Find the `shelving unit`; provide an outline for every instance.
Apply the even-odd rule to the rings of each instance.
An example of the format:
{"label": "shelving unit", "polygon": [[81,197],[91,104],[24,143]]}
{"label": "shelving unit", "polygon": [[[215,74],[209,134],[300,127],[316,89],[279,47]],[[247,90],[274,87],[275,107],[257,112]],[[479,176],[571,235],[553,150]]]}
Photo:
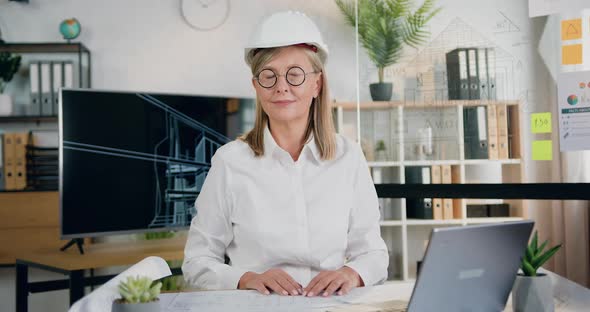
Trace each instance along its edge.
{"label": "shelving unit", "polygon": [[[452,175],[452,183],[520,183],[524,181],[520,135],[519,101],[501,101],[470,100],[466,101],[439,101],[428,103],[396,101],[386,102],[362,102],[357,109],[356,103],[344,102],[333,102],[337,129],[340,133],[357,141],[357,111],[360,111],[360,141],[375,183],[406,183],[405,168],[416,166],[435,166],[447,165],[451,167]],[[416,261],[422,259],[431,229],[437,227],[460,226],[515,221],[527,218],[526,204],[524,200],[493,200],[453,199],[453,219],[407,219],[406,199],[379,198],[382,212],[381,233],[390,251],[390,268],[389,279],[400,280],[410,280],[416,277]],[[463,113],[464,107],[506,105],[508,115],[507,119],[511,150],[509,159],[465,159],[465,151]],[[467,205],[477,203],[508,203],[510,207],[510,215],[506,217],[467,218]],[[432,150],[430,154],[416,152],[416,146],[423,143],[417,136],[414,126],[421,122],[430,122],[433,128],[440,127],[432,130]],[[380,156],[375,149],[379,140],[384,141],[386,148]]]}
{"label": "shelving unit", "polygon": [[[44,121],[57,121],[57,116],[54,114],[47,116],[28,116],[18,110],[30,104],[31,100],[30,93],[30,71],[29,66],[32,61],[71,61],[74,66],[74,86],[82,88],[91,88],[91,52],[84,44],[77,42],[72,43],[52,42],[44,42],[40,43],[32,42],[30,43],[6,43],[0,44],[0,52],[5,52],[17,54],[22,57],[21,63],[21,67],[7,87],[6,93],[13,95],[13,105],[20,108],[14,110],[13,116],[0,117],[0,123],[20,121],[22,122],[33,121],[39,122]],[[18,120],[22,117],[26,119]]]}

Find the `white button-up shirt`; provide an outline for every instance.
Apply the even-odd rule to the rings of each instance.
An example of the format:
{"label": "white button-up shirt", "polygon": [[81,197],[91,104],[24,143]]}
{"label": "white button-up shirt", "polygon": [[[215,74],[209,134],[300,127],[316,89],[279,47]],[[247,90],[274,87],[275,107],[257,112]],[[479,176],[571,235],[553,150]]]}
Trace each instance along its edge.
{"label": "white button-up shirt", "polygon": [[[185,279],[191,286],[209,289],[236,289],[242,275],[248,271],[262,273],[271,268],[281,268],[304,287],[322,270],[336,270],[345,265],[355,270],[367,286],[382,282],[387,278],[388,255],[386,246],[380,234],[378,200],[365,158],[358,144],[338,135],[336,157],[331,160],[322,160],[313,137],[304,147],[297,162],[288,153],[277,145],[267,128],[264,137],[264,155],[256,158],[247,143],[237,140],[229,143],[218,149],[212,160],[212,165],[196,203],[197,215],[192,221],[185,250],[185,257],[182,268]],[[224,263],[225,254],[230,258],[230,265]]]}

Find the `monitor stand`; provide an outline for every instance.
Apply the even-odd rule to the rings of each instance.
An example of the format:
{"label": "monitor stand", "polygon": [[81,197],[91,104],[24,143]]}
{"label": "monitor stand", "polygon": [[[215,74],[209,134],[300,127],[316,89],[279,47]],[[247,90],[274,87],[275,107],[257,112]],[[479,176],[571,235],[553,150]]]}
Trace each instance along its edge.
{"label": "monitor stand", "polygon": [[67,244],[60,248],[61,251],[65,251],[66,250],[73,245],[76,244],[80,253],[80,254],[84,254],[83,246],[84,242],[82,238],[73,238],[75,239],[71,239]]}

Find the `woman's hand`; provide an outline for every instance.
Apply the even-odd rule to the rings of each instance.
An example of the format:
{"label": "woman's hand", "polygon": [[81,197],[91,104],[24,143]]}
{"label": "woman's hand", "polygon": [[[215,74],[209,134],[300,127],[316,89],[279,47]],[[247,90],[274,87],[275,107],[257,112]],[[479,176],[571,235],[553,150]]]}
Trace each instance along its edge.
{"label": "woman's hand", "polygon": [[337,291],[337,295],[346,295],[352,288],[364,286],[362,279],[358,273],[350,267],[345,266],[340,269],[333,271],[323,271],[313,278],[307,287],[303,291],[303,295],[309,297],[317,295],[320,295],[325,297],[333,294]]}
{"label": "woman's hand", "polygon": [[250,272],[245,273],[240,279],[238,285],[238,289],[253,289],[258,291],[263,294],[270,295],[269,289],[281,295],[298,295],[302,294],[302,286],[296,282],[293,278],[284,271],[277,268],[273,268],[261,274]]}

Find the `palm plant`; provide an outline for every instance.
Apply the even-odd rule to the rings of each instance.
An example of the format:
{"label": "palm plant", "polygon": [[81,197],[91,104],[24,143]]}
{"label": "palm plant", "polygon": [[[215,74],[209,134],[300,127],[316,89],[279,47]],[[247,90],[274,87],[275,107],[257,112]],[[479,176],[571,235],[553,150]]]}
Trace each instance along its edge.
{"label": "palm plant", "polygon": [[[383,83],[384,68],[393,64],[399,60],[404,44],[415,48],[422,43],[429,37],[429,32],[424,29],[426,25],[442,8],[435,8],[435,0],[425,0],[422,5],[412,12],[413,0],[358,0],[358,32],[360,40],[370,59],[378,69],[379,83]],[[349,24],[355,27],[356,23],[356,15],[354,1],[335,0]]]}
{"label": "palm plant", "polygon": [[545,252],[543,252],[548,243],[548,239],[539,246],[538,245],[538,238],[537,231],[535,231],[533,238],[530,243],[526,249],[525,256],[522,260],[521,264],[521,268],[525,276],[529,276],[532,277],[537,276],[537,270],[557,252],[560,248],[561,244],[558,245],[551,248]]}

